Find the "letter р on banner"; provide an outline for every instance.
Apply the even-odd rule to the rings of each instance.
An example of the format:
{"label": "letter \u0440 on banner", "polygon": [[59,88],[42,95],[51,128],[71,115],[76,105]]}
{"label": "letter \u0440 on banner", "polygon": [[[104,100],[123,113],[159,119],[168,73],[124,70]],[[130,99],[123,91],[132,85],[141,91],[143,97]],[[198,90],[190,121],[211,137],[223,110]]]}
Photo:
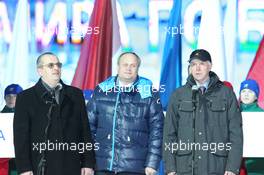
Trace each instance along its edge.
{"label": "letter \u0440 on banner", "polygon": [[14,157],[14,153],[13,136],[13,118],[14,114],[12,113],[0,113],[0,158],[10,158]]}

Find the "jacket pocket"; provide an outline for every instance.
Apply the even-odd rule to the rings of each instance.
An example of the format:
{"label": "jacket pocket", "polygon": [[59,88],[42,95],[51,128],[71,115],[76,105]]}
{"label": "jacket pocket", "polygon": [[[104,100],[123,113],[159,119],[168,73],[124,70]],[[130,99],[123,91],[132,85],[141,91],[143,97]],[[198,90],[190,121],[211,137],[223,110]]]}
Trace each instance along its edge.
{"label": "jacket pocket", "polygon": [[177,174],[182,174],[189,173],[187,174],[191,173],[192,169],[192,151],[188,150],[178,150],[176,154],[176,170]]}
{"label": "jacket pocket", "polygon": [[228,121],[227,118],[227,104],[226,99],[220,99],[212,98],[214,99],[209,99],[208,106],[209,109],[208,124],[211,125],[217,126],[224,125],[226,126]]}
{"label": "jacket pocket", "polygon": [[208,152],[209,166],[208,168],[210,173],[213,174],[224,174],[225,169],[226,165],[227,158],[229,153],[229,151],[231,148],[231,143],[228,143],[228,140],[227,127],[213,127],[208,129],[208,138],[210,146],[210,150]]}
{"label": "jacket pocket", "polygon": [[222,112],[226,111],[226,106],[227,108],[226,101],[225,99],[212,99],[208,101],[210,102],[209,104],[211,111],[216,112]]}
{"label": "jacket pocket", "polygon": [[121,157],[123,157],[123,159],[130,160],[145,161],[148,151],[148,146],[151,146],[149,145],[148,144],[148,137],[146,133],[138,132],[123,132],[120,136],[120,140],[119,145]]}
{"label": "jacket pocket", "polygon": [[192,169],[192,149],[190,146],[190,142],[191,144],[193,140],[192,131],[189,126],[180,126],[178,130],[178,137],[177,144],[173,146],[175,150],[176,149],[177,149],[176,154],[176,162],[177,174],[180,174],[191,173]]}
{"label": "jacket pocket", "polygon": [[123,146],[126,147],[138,147],[142,148],[142,147],[144,148],[148,146],[148,135],[146,133],[140,132],[123,132],[121,135],[121,143],[123,143]]}
{"label": "jacket pocket", "polygon": [[187,112],[191,112],[195,110],[195,106],[193,105],[192,101],[183,100],[183,102],[182,100],[179,104],[179,108],[178,106],[179,111]]}
{"label": "jacket pocket", "polygon": [[182,102],[181,100],[178,106],[179,119],[178,123],[179,121],[179,126],[187,126],[191,127],[192,126],[192,122],[193,118],[192,116],[195,109],[195,107],[192,102],[192,101],[183,100]]}
{"label": "jacket pocket", "polygon": [[208,155],[209,153],[209,162],[208,160],[209,164],[208,170],[209,168],[209,174],[224,174],[227,160],[228,152],[224,150],[225,151],[217,151],[214,153],[209,152]]}
{"label": "jacket pocket", "polygon": [[112,137],[111,133],[104,130],[97,129],[99,130],[96,132],[96,134],[95,141],[101,145],[99,146],[104,145],[111,145],[112,141]]}
{"label": "jacket pocket", "polygon": [[209,159],[208,163],[209,167],[208,167],[210,175],[211,174],[224,174],[227,159],[229,151],[231,148],[231,143],[228,143],[228,128],[225,126],[217,126],[213,127],[209,127],[208,130],[208,142],[210,145],[210,149],[208,152],[208,159]]}

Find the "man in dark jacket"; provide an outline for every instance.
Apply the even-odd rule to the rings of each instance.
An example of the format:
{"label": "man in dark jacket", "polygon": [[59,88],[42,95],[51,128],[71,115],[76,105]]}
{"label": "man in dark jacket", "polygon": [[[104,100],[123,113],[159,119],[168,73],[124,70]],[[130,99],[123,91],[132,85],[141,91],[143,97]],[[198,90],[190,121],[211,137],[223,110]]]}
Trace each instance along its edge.
{"label": "man in dark jacket", "polygon": [[160,162],[161,156],[163,121],[163,113],[159,97],[158,92],[153,89],[151,81],[145,78],[138,76],[138,69],[140,65],[140,58],[134,52],[127,52],[120,55],[118,59],[118,75],[109,78],[96,87],[92,98],[88,104],[88,115],[91,128],[95,140],[99,145],[99,150],[96,151],[96,174],[103,175],[121,174],[128,175],[144,174],[151,175],[155,174]]}
{"label": "man in dark jacket", "polygon": [[25,175],[89,175],[93,173],[93,169],[95,162],[91,136],[83,94],[81,90],[64,84],[61,80],[61,68],[62,64],[58,60],[57,56],[50,52],[46,52],[38,57],[37,62],[37,69],[38,73],[41,77],[36,85],[24,91],[17,96],[16,107],[14,118],[14,139],[16,162],[18,173]]}
{"label": "man in dark jacket", "polygon": [[211,71],[211,56],[206,50],[200,49],[191,53],[190,60],[190,74],[185,85],[179,88],[172,94],[166,116],[164,128],[164,153],[165,169],[168,174],[187,175],[233,175],[238,174],[241,162],[243,143],[242,122],[241,115],[235,95],[231,89],[223,85],[216,74]]}

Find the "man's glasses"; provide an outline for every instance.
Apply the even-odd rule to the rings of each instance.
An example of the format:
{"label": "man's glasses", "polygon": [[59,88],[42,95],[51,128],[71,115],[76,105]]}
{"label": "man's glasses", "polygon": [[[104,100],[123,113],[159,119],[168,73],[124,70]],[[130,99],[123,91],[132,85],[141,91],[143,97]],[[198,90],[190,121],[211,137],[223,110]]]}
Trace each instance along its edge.
{"label": "man's glasses", "polygon": [[56,66],[59,68],[63,67],[62,66],[62,63],[58,62],[56,63],[50,63],[41,65],[38,67],[44,67],[45,66],[51,69],[53,69],[55,65]]}

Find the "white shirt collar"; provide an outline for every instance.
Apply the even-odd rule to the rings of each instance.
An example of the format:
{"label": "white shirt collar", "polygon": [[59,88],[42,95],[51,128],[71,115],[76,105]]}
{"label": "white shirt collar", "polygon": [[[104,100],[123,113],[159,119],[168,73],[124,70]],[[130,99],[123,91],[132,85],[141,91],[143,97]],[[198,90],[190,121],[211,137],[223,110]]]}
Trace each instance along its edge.
{"label": "white shirt collar", "polygon": [[206,88],[207,89],[208,89],[209,81],[210,83],[210,78],[209,78],[202,84],[200,84],[200,83],[196,81],[196,83],[198,87],[202,87],[202,86]]}

